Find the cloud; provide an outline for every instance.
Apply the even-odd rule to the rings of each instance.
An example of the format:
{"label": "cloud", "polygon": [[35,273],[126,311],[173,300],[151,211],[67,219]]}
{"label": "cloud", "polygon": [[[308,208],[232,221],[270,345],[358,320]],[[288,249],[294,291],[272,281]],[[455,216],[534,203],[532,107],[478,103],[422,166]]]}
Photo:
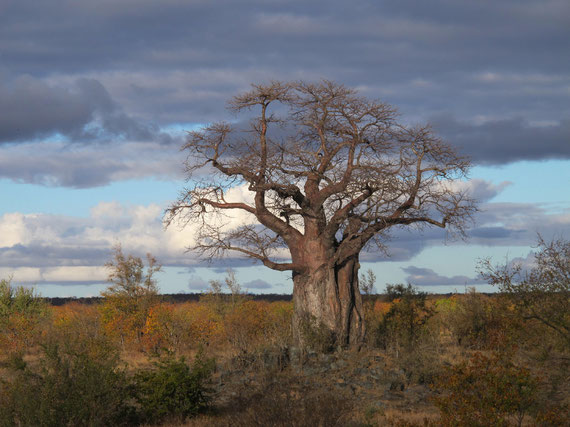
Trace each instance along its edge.
{"label": "cloud", "polygon": [[[524,104],[511,102],[521,93],[499,91],[488,84],[549,84],[553,76],[568,76],[568,64],[564,60],[567,48],[570,8],[565,0],[550,1],[539,9],[533,1],[481,2],[471,1],[451,4],[448,0],[433,1],[426,5],[410,0],[380,2],[360,1],[348,9],[343,1],[284,2],[251,0],[237,3],[229,1],[167,1],[159,2],[123,0],[99,2],[96,7],[84,2],[71,3],[61,0],[46,0],[32,8],[24,2],[10,2],[0,17],[0,37],[6,73],[16,76],[27,74],[50,82],[89,78],[101,82],[117,102],[130,113],[149,121],[207,121],[224,115],[223,102],[253,81],[325,77],[370,88],[373,96],[391,93],[388,101],[409,108],[420,105],[426,111],[442,111],[442,100],[453,100],[447,111],[456,111],[461,99],[468,98],[471,104],[490,107],[495,111],[502,105],[519,107]],[[549,112],[564,104],[560,92],[539,101]],[[529,81],[508,77],[522,75],[520,70],[545,79]],[[559,89],[567,86],[567,81],[555,83]],[[484,78],[493,75],[503,76],[499,79]],[[534,101],[534,111],[541,111]]]}
{"label": "cloud", "polygon": [[468,277],[463,275],[459,275],[450,277],[440,275],[428,268],[423,268],[412,266],[404,267],[401,269],[407,274],[406,281],[414,285],[421,286],[466,286],[480,284],[484,283],[481,279]]}
{"label": "cloud", "polygon": [[100,284],[105,283],[109,272],[102,266],[60,266],[58,267],[46,267],[42,268],[30,267],[22,267],[14,268],[0,267],[0,277],[4,278],[11,277],[14,282],[20,284],[55,284],[67,286],[71,286],[79,284],[83,285]]}
{"label": "cloud", "polygon": [[497,120],[489,120],[479,124],[459,121],[449,115],[431,118],[432,124],[444,137],[458,147],[461,153],[468,155],[475,163],[495,165],[524,160],[570,159],[570,117],[555,123],[542,126],[533,126],[526,120],[522,118],[516,118]]}
{"label": "cloud", "polygon": [[453,182],[445,185],[450,186],[456,191],[464,192],[470,197],[481,203],[487,202],[491,200],[499,194],[506,188],[513,183],[509,181],[504,181],[498,184],[481,179],[473,179]]}
{"label": "cloud", "polygon": [[425,5],[415,1],[359,2],[348,9],[342,1],[287,2],[250,0],[238,3],[224,0],[214,2],[169,0],[162,2],[123,0],[98,2],[97,8],[88,3],[59,0],[45,0],[31,8],[26,2],[10,2],[2,7],[0,22],[2,61],[0,68],[0,110],[1,176],[22,182],[79,188],[105,185],[114,181],[152,176],[161,179],[179,177],[181,160],[175,151],[182,142],[181,135],[166,131],[222,119],[234,121],[235,117],[224,108],[227,100],[253,83],[279,79],[288,80],[329,78],[360,89],[364,96],[378,97],[401,108],[403,122],[423,122],[432,117],[435,128],[479,164],[500,164],[526,159],[570,158],[570,121],[567,100],[570,93],[570,70],[566,60],[570,9],[567,0],[553,0],[539,8],[531,1],[449,3],[441,0]]}
{"label": "cloud", "polygon": [[250,281],[243,284],[242,288],[247,290],[256,289],[269,289],[273,287],[273,285],[261,279],[257,279]]}
{"label": "cloud", "polygon": [[[108,204],[103,203],[93,209],[91,217],[82,218],[59,215],[35,214],[6,214],[0,217],[0,229],[15,229],[14,233],[0,236],[0,266],[10,267],[23,266],[46,267],[55,267],[60,265],[89,266],[103,265],[110,257],[113,245],[120,241],[127,252],[142,256],[149,250],[160,252],[163,257],[167,257],[166,262],[172,265],[183,265],[192,263],[183,262],[185,245],[192,242],[188,232],[170,230],[164,233],[161,221],[162,208],[157,205],[139,206],[121,206],[116,215],[104,215]],[[167,254],[172,254],[175,258],[170,258]]]}
{"label": "cloud", "polygon": [[207,283],[203,278],[193,275],[189,278],[188,286],[188,290],[189,289],[192,291],[204,291],[208,290],[210,286],[208,281]]}
{"label": "cloud", "polygon": [[40,141],[3,146],[0,161],[0,177],[19,182],[50,186],[56,186],[76,188],[87,188],[107,185],[111,182],[152,177],[158,177],[162,179],[183,179],[183,168],[178,147],[152,142],[122,142],[106,146],[94,145],[78,147],[61,142],[44,142]]}
{"label": "cloud", "polygon": [[100,82],[94,79],[80,78],[65,86],[50,85],[43,80],[27,75],[22,75],[10,80],[6,79],[0,81],[0,142],[13,142],[26,141],[58,135],[74,142],[122,138],[126,139],[151,140],[157,136],[157,128],[136,120],[123,112]]}
{"label": "cloud", "polygon": [[[190,268],[200,265],[203,261],[194,254],[186,252],[186,248],[193,245],[198,224],[180,228],[172,226],[164,230],[162,222],[163,209],[157,205],[124,205],[117,202],[103,202],[92,207],[89,217],[75,217],[60,215],[9,213],[0,216],[0,268],[6,278],[12,273],[25,276],[16,279],[29,282],[48,282],[55,281],[70,282],[97,281],[103,278],[100,268],[111,258],[112,247],[117,243],[121,243],[124,251],[143,258],[150,250],[163,265]],[[538,232],[547,240],[560,235],[570,235],[570,209],[551,212],[541,205],[510,203],[485,203],[476,219],[478,225],[469,231],[469,244],[496,246],[529,246],[535,243]],[[385,243],[389,255],[376,251],[365,252],[361,256],[361,262],[407,261],[427,248],[455,242],[446,240],[445,230],[434,228],[419,229],[394,229]],[[226,258],[215,260],[210,266],[223,274],[229,267],[250,266],[253,262],[236,253],[228,253]],[[264,282],[255,280],[244,284],[246,288],[262,289],[269,285]],[[409,275],[415,274],[420,281],[432,277],[417,270],[408,270]],[[239,225],[239,215],[233,219],[228,217],[228,224]],[[204,281],[195,280],[195,286],[204,286]],[[488,188],[479,183],[474,188]],[[453,277],[455,281],[464,279]]]}
{"label": "cloud", "polygon": [[570,209],[566,207],[556,212],[550,212],[547,206],[530,203],[489,203],[482,206],[476,218],[477,226],[469,231],[470,242],[475,244],[492,245],[500,244],[506,246],[522,246],[524,241],[528,245],[535,243],[538,232],[548,240],[557,235],[570,235]]}
{"label": "cloud", "polygon": [[[0,142],[24,140],[49,135],[54,133],[71,134],[79,132],[94,118],[95,111],[100,108],[108,108],[109,99],[99,93],[91,82],[82,79],[73,90],[51,87],[39,79],[24,75],[18,77],[12,81],[0,81],[0,112]],[[90,94],[95,96],[91,99]]]}
{"label": "cloud", "polygon": [[[480,210],[474,217],[475,225],[467,231],[467,244],[490,246],[530,246],[535,244],[538,232],[547,240],[560,235],[570,236],[570,207],[552,212],[545,206],[532,203],[498,203],[488,202],[481,205]],[[419,230],[413,227],[392,229],[385,241],[387,249],[387,254],[372,250],[361,254],[361,260],[370,262],[406,261],[411,259],[427,248],[447,244],[451,245],[464,243],[447,235],[445,230],[434,227]]]}

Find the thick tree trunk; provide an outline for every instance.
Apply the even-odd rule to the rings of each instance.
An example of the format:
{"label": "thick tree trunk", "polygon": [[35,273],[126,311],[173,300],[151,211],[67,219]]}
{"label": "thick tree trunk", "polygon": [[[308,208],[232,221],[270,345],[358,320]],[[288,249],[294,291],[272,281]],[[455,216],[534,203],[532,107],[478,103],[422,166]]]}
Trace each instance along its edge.
{"label": "thick tree trunk", "polygon": [[359,267],[358,258],[353,258],[344,263],[331,266],[324,264],[317,269],[306,274],[297,274],[293,275],[294,285],[293,297],[294,303],[294,316],[293,323],[295,340],[302,348],[315,344],[308,341],[318,339],[327,339],[323,335],[329,334],[330,345],[337,347],[347,347],[360,346],[364,336],[364,327],[362,301],[358,283],[358,271]]}

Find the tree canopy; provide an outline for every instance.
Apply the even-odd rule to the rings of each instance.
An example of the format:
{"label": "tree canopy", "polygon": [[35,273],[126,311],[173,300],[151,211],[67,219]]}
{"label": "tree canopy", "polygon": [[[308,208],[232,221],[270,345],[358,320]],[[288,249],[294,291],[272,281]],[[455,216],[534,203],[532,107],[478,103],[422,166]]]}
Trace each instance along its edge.
{"label": "tree canopy", "polygon": [[[200,224],[195,248],[210,258],[231,250],[240,252],[275,270],[306,271],[308,267],[303,256],[294,249],[303,246],[300,242],[312,235],[335,246],[334,263],[358,254],[366,246],[374,243],[383,247],[382,237],[394,226],[431,225],[463,233],[465,224],[475,209],[474,202],[455,183],[466,175],[470,162],[433,134],[429,126],[409,126],[397,121],[398,115],[394,108],[382,102],[366,99],[347,87],[330,81],[322,81],[316,84],[301,82],[273,82],[267,85],[253,85],[251,90],[232,99],[228,105],[235,112],[255,109],[257,113],[247,125],[223,122],[211,124],[198,131],[190,132],[184,148],[187,152],[186,170],[190,186],[183,191],[179,200],[167,210],[167,225],[176,219]],[[256,219],[231,228],[219,216],[231,210],[243,212]],[[236,186],[244,186],[252,197],[231,200],[228,196]],[[291,250],[290,262],[283,250],[285,245]]]}

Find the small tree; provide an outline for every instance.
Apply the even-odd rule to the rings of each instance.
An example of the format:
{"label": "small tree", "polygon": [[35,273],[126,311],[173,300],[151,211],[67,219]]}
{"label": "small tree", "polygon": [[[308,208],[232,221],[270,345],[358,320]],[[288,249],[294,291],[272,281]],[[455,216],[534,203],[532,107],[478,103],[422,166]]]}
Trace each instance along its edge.
{"label": "small tree", "polygon": [[42,320],[48,316],[49,312],[48,306],[33,289],[22,286],[13,286],[10,279],[0,279],[0,343],[7,340],[7,345],[14,350],[21,350],[32,345],[38,331],[38,327]]}
{"label": "small tree", "polygon": [[414,346],[424,331],[424,327],[427,322],[436,312],[426,304],[427,297],[427,293],[420,291],[409,283],[406,287],[404,284],[387,285],[386,291],[388,300],[392,302],[390,309],[385,315],[379,327],[378,332],[377,341],[379,345],[385,348],[392,347],[398,349],[403,346],[409,349]]}
{"label": "small tree", "polygon": [[[470,164],[436,136],[428,126],[410,127],[397,122],[396,110],[387,104],[358,96],[355,91],[330,81],[315,84],[300,82],[253,85],[252,90],[232,99],[229,106],[237,112],[255,109],[257,114],[245,128],[221,122],[209,125],[200,131],[190,132],[184,148],[188,153],[186,168],[190,185],[167,211],[166,225],[176,220],[197,225],[197,250],[207,257],[217,257],[229,251],[236,251],[277,271],[293,271],[294,329],[297,339],[302,345],[301,322],[310,317],[327,328],[340,346],[359,345],[364,335],[362,304],[358,283],[360,252],[368,247],[384,248],[383,238],[392,228],[434,226],[463,232],[464,224],[474,210],[474,203],[454,182],[463,178]],[[222,215],[231,211],[238,212],[248,219],[241,225],[233,227]],[[227,194],[238,185],[250,191],[250,199],[231,199]]]}
{"label": "small tree", "polygon": [[46,304],[42,301],[40,297],[33,288],[27,288],[23,286],[13,286],[10,279],[0,279],[0,319],[6,317],[15,312],[22,312],[31,315],[36,315],[45,312],[46,308]]}
{"label": "small tree", "polygon": [[369,296],[375,293],[376,276],[372,270],[368,269],[366,274],[360,274],[360,290],[364,295]]}
{"label": "small tree", "polygon": [[113,250],[114,255],[113,260],[107,263],[106,267],[110,270],[107,281],[112,284],[100,294],[106,299],[103,308],[106,320],[111,323],[121,336],[121,341],[124,342],[125,336],[133,334],[140,339],[150,308],[158,302],[158,287],[154,275],[162,270],[161,266],[151,254],[147,254],[147,268],[145,273],[142,258],[123,254],[121,246],[116,245]]}
{"label": "small tree", "polygon": [[539,235],[538,251],[535,255],[535,266],[526,272],[521,264],[496,266],[492,265],[491,260],[487,259],[480,262],[479,267],[479,274],[491,284],[496,286],[510,298],[517,310],[525,320],[534,320],[540,322],[554,332],[562,339],[566,346],[570,348],[570,242],[561,239],[546,243]]}
{"label": "small tree", "polygon": [[[200,299],[200,301],[206,303],[218,316],[223,317],[229,311],[233,310],[242,303],[248,300],[247,295],[242,291],[241,286],[236,277],[234,270],[228,267],[224,283],[218,280],[212,280],[208,283],[210,288]],[[224,284],[229,293],[223,292]]]}

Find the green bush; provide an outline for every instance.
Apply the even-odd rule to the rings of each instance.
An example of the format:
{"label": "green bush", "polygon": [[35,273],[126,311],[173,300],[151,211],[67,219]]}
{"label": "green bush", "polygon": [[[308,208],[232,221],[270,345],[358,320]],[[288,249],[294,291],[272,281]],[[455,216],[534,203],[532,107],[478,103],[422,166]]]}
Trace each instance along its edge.
{"label": "green bush", "polygon": [[205,382],[209,377],[214,367],[213,359],[204,359],[200,352],[190,368],[183,357],[179,359],[169,358],[156,362],[154,369],[140,371],[135,376],[136,399],[139,405],[143,420],[147,422],[156,423],[168,418],[181,420],[194,416],[208,408],[210,400]]}
{"label": "green bush", "polygon": [[47,307],[46,303],[37,295],[34,289],[21,286],[12,287],[11,280],[2,279],[0,282],[0,321],[1,321],[7,318],[12,314],[17,312],[32,316],[40,316],[46,313]]}
{"label": "green bush", "polygon": [[50,311],[48,305],[37,294],[34,289],[21,286],[13,286],[10,279],[2,279],[0,282],[0,346],[13,352],[19,353],[30,347],[34,346],[38,342],[41,332],[41,328],[44,321],[49,318]]}
{"label": "green bush", "polygon": [[387,299],[392,302],[390,309],[385,315],[378,327],[376,331],[376,344],[380,347],[386,349],[393,348],[397,349],[404,348],[409,350],[415,347],[426,331],[426,323],[436,312],[426,304],[427,294],[420,291],[409,283],[407,286],[400,284],[387,286]]}
{"label": "green bush", "polygon": [[209,403],[209,397],[204,383],[212,371],[214,362],[198,355],[191,368],[183,360],[167,359],[156,363],[154,369],[140,370],[130,377],[118,365],[118,358],[111,353],[98,353],[95,357],[89,352],[80,352],[76,349],[58,344],[45,345],[43,354],[36,366],[31,366],[19,357],[11,358],[8,377],[0,382],[0,426],[107,426],[136,425],[142,422],[159,422],[167,418],[183,419],[203,411]]}
{"label": "green bush", "polygon": [[32,368],[21,359],[13,362],[11,380],[2,382],[0,394],[0,426],[60,426],[64,425],[89,426],[126,425],[134,423],[134,411],[129,399],[130,392],[125,373],[117,367],[117,359],[109,358],[102,360],[95,360],[84,354],[66,354],[56,345],[46,345],[38,367]]}

